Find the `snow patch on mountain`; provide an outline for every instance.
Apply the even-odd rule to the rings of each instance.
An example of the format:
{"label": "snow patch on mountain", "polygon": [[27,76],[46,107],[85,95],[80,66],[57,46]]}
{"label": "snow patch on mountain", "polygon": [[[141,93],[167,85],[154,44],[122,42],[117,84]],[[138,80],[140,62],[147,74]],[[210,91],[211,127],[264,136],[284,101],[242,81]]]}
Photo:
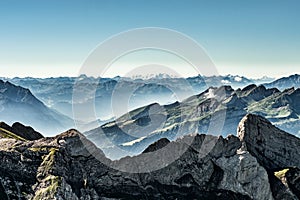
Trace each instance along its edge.
{"label": "snow patch on mountain", "polygon": [[214,93],[214,89],[210,88],[209,87],[207,94],[206,92],[205,97],[209,99],[210,98],[215,98],[216,97]]}
{"label": "snow patch on mountain", "polygon": [[234,80],[237,82],[240,82],[244,79],[242,77],[238,76],[237,76],[233,78],[235,79]]}
{"label": "snow patch on mountain", "polygon": [[221,83],[224,84],[230,84],[232,83],[228,80],[221,80]]}
{"label": "snow patch on mountain", "polygon": [[125,143],[122,144],[122,146],[131,146],[135,144],[136,143],[140,142],[145,138],[147,137],[145,136],[143,137],[141,137],[135,140]]}

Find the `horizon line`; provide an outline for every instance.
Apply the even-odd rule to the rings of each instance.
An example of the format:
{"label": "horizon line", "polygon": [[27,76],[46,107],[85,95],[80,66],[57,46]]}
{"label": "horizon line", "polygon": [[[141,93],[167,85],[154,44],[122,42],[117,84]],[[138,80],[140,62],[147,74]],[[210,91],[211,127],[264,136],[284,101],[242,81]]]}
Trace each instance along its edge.
{"label": "horizon line", "polygon": [[[131,76],[123,76],[119,75],[111,76],[107,76],[103,77],[90,75],[85,74],[81,74],[77,76],[72,75],[68,75],[48,76],[44,76],[46,77],[38,76],[27,76],[29,75],[21,76],[0,76],[0,78],[8,79],[21,78],[32,78],[41,79],[60,78],[78,78],[81,76],[85,76],[89,78],[96,78],[94,79],[101,78],[111,78],[109,79],[117,78],[121,78],[140,79],[149,79],[154,78],[159,75],[165,75],[170,76],[166,78],[191,78],[200,76],[205,77],[224,77],[228,76],[241,77],[249,79],[256,79],[271,78],[275,79],[281,77],[288,77],[294,75],[300,75],[300,73],[292,73],[288,75],[280,76],[277,77],[265,75],[258,77],[252,77],[244,75],[236,74],[224,74],[212,75],[208,76],[199,74],[198,75],[190,76],[176,76],[164,73],[160,73],[156,74],[151,74],[142,75],[138,74]],[[149,75],[149,76],[154,75],[153,77],[147,78],[143,78],[147,76],[148,76]],[[138,78],[133,78],[133,77],[137,77]]]}

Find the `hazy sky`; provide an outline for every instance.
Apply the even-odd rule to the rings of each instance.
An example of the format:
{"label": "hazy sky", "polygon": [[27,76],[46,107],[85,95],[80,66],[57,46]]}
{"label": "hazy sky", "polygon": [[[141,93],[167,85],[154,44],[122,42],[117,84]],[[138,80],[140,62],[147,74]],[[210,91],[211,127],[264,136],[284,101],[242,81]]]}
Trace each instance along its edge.
{"label": "hazy sky", "polygon": [[[296,73],[300,73],[300,0],[208,0],[204,1],[198,0],[184,0],[178,1],[170,0],[46,0],[0,0],[0,76],[26,76],[43,77],[68,75],[73,76],[77,75],[82,64],[92,50],[102,41],[120,32],[135,28],[148,27],[159,27],[173,29],[191,37],[203,46],[216,65],[220,74],[238,74],[250,77],[273,76],[277,77]],[[114,70],[116,74],[121,73],[125,66],[120,63],[120,71]],[[184,74],[178,63],[174,68]]]}

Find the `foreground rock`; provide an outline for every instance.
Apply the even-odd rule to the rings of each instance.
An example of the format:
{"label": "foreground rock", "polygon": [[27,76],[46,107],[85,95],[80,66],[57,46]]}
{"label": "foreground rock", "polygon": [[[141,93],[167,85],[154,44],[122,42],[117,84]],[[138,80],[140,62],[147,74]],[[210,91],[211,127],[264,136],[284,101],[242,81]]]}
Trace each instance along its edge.
{"label": "foreground rock", "polygon": [[[264,130],[264,137],[275,138],[280,146],[280,139],[288,138],[291,143],[283,143],[288,149],[293,148],[297,151],[298,138],[290,138],[290,135],[275,128],[262,118],[254,115],[247,115],[240,124],[238,133],[239,138],[231,135],[226,138],[206,135],[190,135],[172,142],[162,140],[155,143],[144,153],[138,156],[123,158],[114,162],[106,158],[102,151],[95,146],[81,134],[74,129],[52,138],[44,138],[34,141],[23,141],[15,139],[0,139],[0,181],[0,199],[114,199],[227,199],[255,199],[259,200],[282,199],[299,199],[299,172],[297,168],[291,168],[290,164],[296,164],[291,162],[288,156],[285,161],[282,155],[274,156],[271,163],[269,155],[276,154],[277,149],[272,150],[268,142],[264,142],[265,148],[269,149],[270,153],[266,154],[261,150],[256,150],[259,144],[255,144],[252,134],[256,134],[255,127],[260,127],[259,131]],[[275,174],[279,167],[291,169]],[[150,168],[156,166],[163,166],[154,171]],[[138,173],[132,173],[134,168]],[[266,125],[267,129],[262,129]]]}
{"label": "foreground rock", "polygon": [[248,115],[243,118],[239,125],[238,130],[238,136],[243,143],[245,144],[246,148],[252,155],[256,157],[261,164],[267,169],[286,168],[296,166],[300,168],[300,139],[294,136],[274,127],[269,121],[262,117],[254,115]]}
{"label": "foreground rock", "polygon": [[24,125],[18,122],[15,123],[11,126],[10,126],[3,122],[0,122],[0,128],[4,129],[26,140],[37,140],[43,138],[43,135],[33,129],[33,128],[28,126],[24,126]]}
{"label": "foreground rock", "polygon": [[152,144],[143,151],[143,153],[155,152],[156,151],[163,148],[169,144],[170,142],[167,138],[163,138],[161,139],[156,142]]}

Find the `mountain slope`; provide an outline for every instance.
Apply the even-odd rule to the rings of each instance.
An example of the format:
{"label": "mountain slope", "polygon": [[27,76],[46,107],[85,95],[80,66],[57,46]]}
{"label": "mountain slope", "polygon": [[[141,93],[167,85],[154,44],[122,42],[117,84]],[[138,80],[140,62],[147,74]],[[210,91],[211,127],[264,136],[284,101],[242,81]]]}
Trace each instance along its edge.
{"label": "mountain slope", "polygon": [[[0,163],[0,196],[2,200],[11,199],[144,199],[194,199],[273,200],[295,200],[300,198],[299,193],[299,161],[291,157],[300,151],[299,147],[300,139],[278,129],[261,117],[253,115],[246,115],[239,125],[238,132],[239,138],[231,135],[225,138],[207,135],[189,135],[172,142],[166,142],[161,148],[133,157],[127,157],[117,161],[112,161],[106,158],[101,150],[97,148],[82,135],[75,130],[71,130],[52,138],[45,138],[32,142],[20,141],[13,139],[0,139],[0,159],[6,161]],[[284,147],[289,151],[277,151]],[[255,151],[261,147],[264,151]],[[262,141],[263,148],[257,141]],[[155,170],[156,166],[162,166]]]}
{"label": "mountain slope", "polygon": [[[5,137],[14,138],[22,138],[22,140],[37,140],[43,138],[43,135],[35,131],[32,127],[26,126],[18,122],[15,123],[11,126],[10,126],[3,122],[0,122],[0,128],[3,134],[0,137],[5,138]],[[4,134],[8,134],[9,135],[4,135]]]}
{"label": "mountain slope", "polygon": [[296,135],[299,134],[299,123],[300,117],[298,101],[300,100],[299,90],[291,89],[281,92],[277,88],[268,89],[263,86],[250,85],[242,89],[233,90],[230,86],[212,87],[198,95],[192,96],[183,101],[163,106],[159,104],[151,104],[132,111],[109,123],[105,124],[84,134],[104,151],[106,155],[113,159],[117,159],[127,155],[135,155],[140,153],[151,143],[162,138],[166,138],[172,141],[181,136],[194,133],[206,133],[226,136],[235,132],[239,122],[246,113],[255,113],[266,117],[274,124],[283,129]]}
{"label": "mountain slope", "polygon": [[[84,75],[76,77],[39,78],[30,78],[32,77],[5,79],[14,84],[27,88],[39,99],[48,106],[71,118],[73,117],[72,106],[81,108],[95,100],[96,112],[98,118],[103,119],[111,118],[113,112],[111,108],[106,105],[111,105],[112,94],[114,90],[123,91],[132,91],[133,93],[129,101],[129,108],[130,110],[153,103],[168,104],[176,101],[174,94],[182,100],[192,95],[197,94],[202,92],[211,86],[218,87],[225,84],[230,85],[234,88],[243,87],[257,82],[260,80],[252,80],[245,77],[229,75],[225,76],[211,76],[213,77],[198,76],[186,78],[177,78],[162,74],[151,78],[143,79],[139,78],[135,79],[123,77],[107,78],[98,78],[88,77]],[[81,116],[79,120],[88,123],[96,119],[88,115]],[[76,100],[76,98],[72,98],[75,87],[77,91],[82,98]]]}
{"label": "mountain slope", "polygon": [[239,122],[246,113],[253,113],[261,115],[269,119],[272,123],[286,131],[290,132],[296,135],[300,134],[299,102],[300,98],[300,90],[291,88],[282,92],[275,88],[268,89],[263,86],[250,85],[242,89],[233,90],[230,86],[212,87],[200,94],[188,98],[182,102],[178,102],[168,105],[153,104],[134,110],[111,122],[91,131],[85,132],[85,135],[97,145],[111,158],[116,159],[128,155],[135,155],[140,153],[150,144],[162,138],[166,138],[172,141],[181,136],[197,132],[224,136],[234,133]]}
{"label": "mountain slope", "polygon": [[17,121],[22,122],[20,123],[28,124],[36,128],[38,131],[48,135],[63,131],[73,126],[73,121],[67,117],[55,111],[50,109],[35,97],[32,94],[29,90],[12,84],[9,82],[4,82],[0,80],[0,120],[10,124],[12,124]]}
{"label": "mountain slope", "polygon": [[282,91],[288,88],[292,88],[292,87],[296,88],[300,88],[300,76],[299,74],[295,74],[288,77],[284,77],[274,81],[270,83],[265,83],[264,85],[268,88],[277,88]]}

